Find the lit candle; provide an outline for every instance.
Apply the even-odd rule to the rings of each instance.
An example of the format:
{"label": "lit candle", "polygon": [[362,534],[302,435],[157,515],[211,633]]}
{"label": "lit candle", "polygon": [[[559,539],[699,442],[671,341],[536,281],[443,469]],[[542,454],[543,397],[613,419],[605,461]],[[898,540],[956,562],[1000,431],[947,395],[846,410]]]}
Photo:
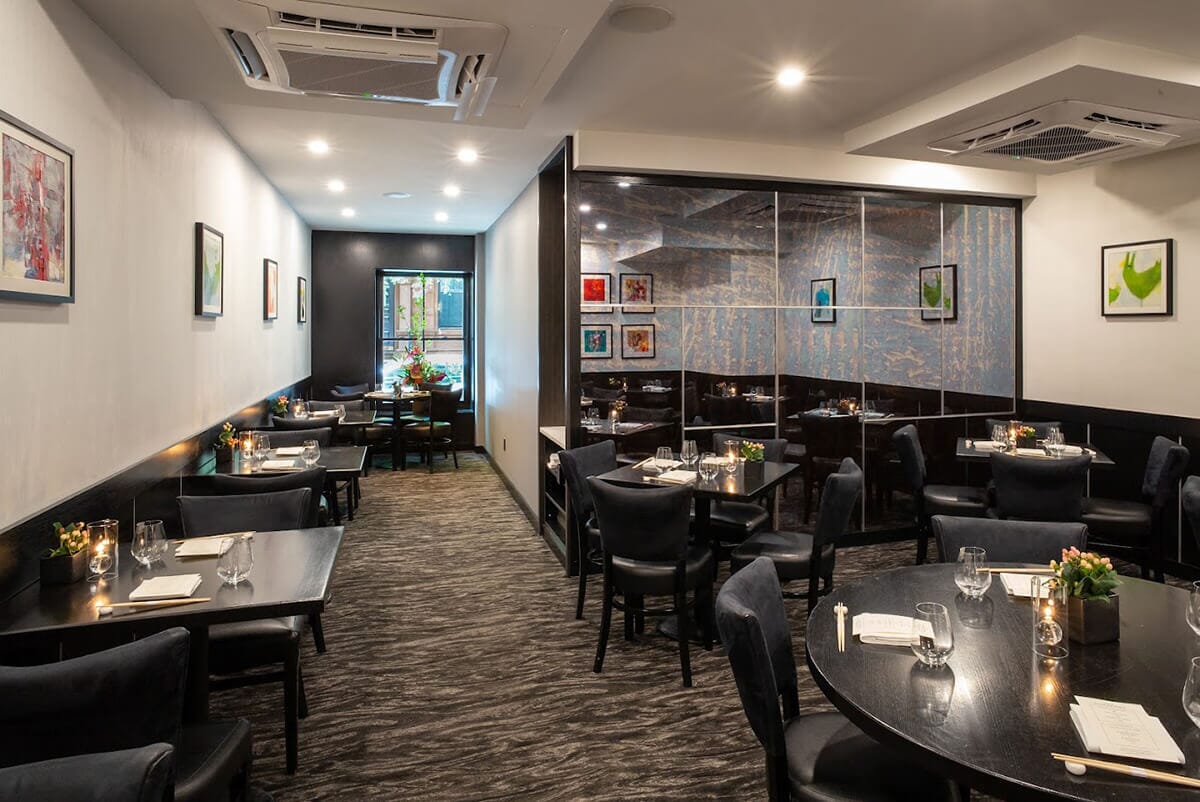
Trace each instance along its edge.
{"label": "lit candle", "polygon": [[243,457],[248,457],[252,455],[253,439],[252,434],[248,433],[244,433],[240,441],[240,449]]}

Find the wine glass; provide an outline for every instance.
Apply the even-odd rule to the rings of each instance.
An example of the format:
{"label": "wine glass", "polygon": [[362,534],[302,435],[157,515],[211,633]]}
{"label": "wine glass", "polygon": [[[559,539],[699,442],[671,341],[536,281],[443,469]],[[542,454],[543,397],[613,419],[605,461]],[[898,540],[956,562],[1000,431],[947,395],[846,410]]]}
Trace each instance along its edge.
{"label": "wine glass", "polygon": [[1047,448],[1053,456],[1058,457],[1062,454],[1065,443],[1063,434],[1059,426],[1052,426],[1048,428],[1045,444]]}
{"label": "wine glass", "polygon": [[1008,439],[1007,428],[1002,424],[997,424],[992,426],[991,439],[993,443],[1002,448],[1006,448]]}
{"label": "wine glass", "polygon": [[140,564],[147,567],[161,558],[166,553],[167,547],[163,522],[159,520],[136,522],[134,538],[131,543],[131,553]]}
{"label": "wine glass", "polygon": [[230,547],[218,558],[217,567],[217,575],[227,584],[236,585],[247,578],[253,566],[252,540],[250,535],[234,535]]}
{"label": "wine glass", "polygon": [[254,459],[260,461],[266,456],[270,449],[270,444],[268,435],[264,432],[254,432],[252,435],[252,455]]}
{"label": "wine glass", "polygon": [[1196,726],[1200,728],[1200,657],[1195,657],[1191,659],[1189,672],[1182,693],[1182,703],[1185,711]]}
{"label": "wine glass", "polygon": [[320,450],[318,440],[305,440],[303,443],[303,449],[302,453],[305,464],[310,468],[316,465],[320,456]]}
{"label": "wine glass", "polygon": [[1200,581],[1192,583],[1186,614],[1186,619],[1188,624],[1196,635],[1200,636]]}
{"label": "wine glass", "polygon": [[701,480],[706,481],[712,481],[716,478],[718,471],[718,458],[716,454],[712,452],[706,452],[700,455],[698,466],[698,470]]}
{"label": "wine glass", "polygon": [[923,602],[916,605],[916,614],[913,619],[912,637],[910,645],[913,652],[923,664],[935,668],[945,665],[954,649],[953,636],[948,610],[944,605],[930,602]]}
{"label": "wine glass", "polygon": [[955,582],[959,589],[967,596],[971,598],[980,598],[990,586],[992,581],[991,573],[987,571],[987,558],[986,551],[979,547],[968,546],[960,548],[955,575]]}
{"label": "wine glass", "polygon": [[694,470],[699,454],[696,441],[692,440],[685,440],[682,444],[680,455],[681,460],[688,470]]}

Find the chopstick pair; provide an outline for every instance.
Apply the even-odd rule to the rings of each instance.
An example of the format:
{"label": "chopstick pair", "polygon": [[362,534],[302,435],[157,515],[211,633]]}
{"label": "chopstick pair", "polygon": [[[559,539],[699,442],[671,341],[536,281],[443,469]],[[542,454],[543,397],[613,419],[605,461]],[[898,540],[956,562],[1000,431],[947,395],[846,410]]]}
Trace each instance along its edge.
{"label": "chopstick pair", "polygon": [[839,652],[845,652],[845,618],[848,610],[844,604],[839,602],[835,606],[834,611],[838,621],[838,648]]}
{"label": "chopstick pair", "polygon": [[211,597],[197,597],[181,599],[164,599],[113,603],[96,606],[98,614],[110,613],[117,609],[130,609],[134,610],[155,609],[162,607],[172,607],[211,601]]}
{"label": "chopstick pair", "polygon": [[211,540],[228,538],[246,535],[252,536],[256,530],[245,530],[247,531],[234,532],[204,536],[173,540],[172,542],[177,545],[181,545],[188,542]]}
{"label": "chopstick pair", "polygon": [[1068,763],[1075,763],[1080,765],[1142,779],[1147,779],[1194,788],[1200,788],[1200,780],[1194,778],[1142,767],[1090,758],[1071,756],[1053,752],[1051,756],[1056,760]]}
{"label": "chopstick pair", "polygon": [[1010,568],[987,567],[978,569],[983,572],[992,573],[1031,574],[1042,574],[1049,575],[1055,572],[1048,567],[1032,568]]}

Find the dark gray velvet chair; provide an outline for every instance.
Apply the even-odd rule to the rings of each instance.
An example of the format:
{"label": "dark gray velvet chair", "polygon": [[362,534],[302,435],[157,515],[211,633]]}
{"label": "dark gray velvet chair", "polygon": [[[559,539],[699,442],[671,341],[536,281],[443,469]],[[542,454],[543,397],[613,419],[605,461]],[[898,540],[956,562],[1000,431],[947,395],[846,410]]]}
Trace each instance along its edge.
{"label": "dark gray velvet chair", "polygon": [[179,502],[184,537],[195,537],[241,531],[271,531],[303,528],[309,519],[311,507],[311,490],[303,488],[267,493],[250,493],[242,495],[200,496],[179,496]]}
{"label": "dark gray velvet chair", "polygon": [[327,416],[300,418],[286,418],[273,415],[271,418],[273,431],[277,432],[298,431],[325,429],[331,429],[331,442],[337,441],[339,421],[334,417]]}
{"label": "dark gray velvet chair", "polygon": [[[588,478],[600,531],[603,552],[604,600],[601,627],[593,670],[599,674],[602,670],[614,607],[625,611],[625,637],[633,638],[633,615],[675,615],[678,625],[680,658],[684,687],[691,687],[688,610],[694,607],[700,619],[706,650],[712,647],[711,596],[714,575],[712,553],[708,547],[689,543],[688,537],[692,492],[691,486],[632,488],[614,485],[596,478]],[[658,609],[646,609],[642,600],[648,596],[673,596],[673,607]],[[687,601],[688,590],[693,592],[693,604]]]}
{"label": "dark gray velvet chair", "polygon": [[748,721],[766,753],[769,799],[776,802],[792,800],[830,801],[869,800],[873,802],[920,800],[924,802],[958,802],[957,788],[947,780],[928,774],[903,755],[895,754],[863,733],[837,712],[802,714],[799,705],[797,676],[791,632],[776,571],[769,559],[760,557],[726,580],[716,599],[717,625]]}
{"label": "dark gray velvet chair", "polygon": [[341,406],[347,411],[361,411],[365,409],[366,400],[359,399],[355,400],[312,400],[307,402],[308,409],[311,411],[333,411],[337,406]]}
{"label": "dark gray velvet chair", "polygon": [[863,473],[850,457],[842,460],[839,470],[826,478],[814,534],[774,531],[758,532],[734,549],[731,555],[731,570],[736,572],[760,557],[767,557],[772,561],[781,582],[808,579],[807,598],[808,611],[812,611],[820,595],[832,590],[836,551],[836,541],[844,534],[863,487]]}
{"label": "dark gray velvet chair", "polygon": [[174,628],[117,647],[81,657],[33,667],[0,667],[0,732],[6,734],[0,760],[0,798],[39,800],[159,800],[173,796],[179,801],[243,798],[248,789],[251,754],[251,730],[246,720],[211,721],[184,726],[182,718],[189,635],[183,628]]}
{"label": "dark gray velvet chair", "polygon": [[301,446],[305,441],[316,440],[319,447],[324,448],[332,444],[333,429],[327,426],[323,427],[297,430],[285,430],[271,429],[257,430],[267,433],[271,448]]}
{"label": "dark gray velvet chair", "polygon": [[1153,576],[1161,582],[1164,577],[1164,513],[1174,498],[1179,481],[1187,470],[1190,454],[1186,447],[1165,437],[1159,436],[1154,439],[1148,456],[1141,489],[1141,499],[1137,501],[1092,497],[1084,498],[1081,519],[1087,525],[1093,542],[1105,550],[1120,552],[1141,565],[1143,577]]}
{"label": "dark gray velvet chair", "polygon": [[[1062,425],[1060,421],[1021,421],[1022,425],[1032,427],[1035,431],[1035,435],[1036,439],[1045,439],[1051,427],[1057,427],[1061,430]],[[993,427],[997,425],[1003,425],[1006,430],[1012,421],[1007,419],[1001,419],[985,418],[986,436],[990,438]]]}
{"label": "dark gray velvet chair", "polygon": [[602,569],[603,563],[602,557],[600,531],[594,515],[594,504],[587,479],[618,468],[614,441],[605,440],[593,444],[559,452],[559,458],[569,498],[579,569],[575,619],[582,619],[588,575],[594,568]]}
{"label": "dark gray velvet chair", "polygon": [[407,444],[412,443],[421,448],[425,455],[429,472],[433,471],[433,453],[435,446],[440,446],[445,456],[453,454],[454,469],[458,469],[457,451],[454,445],[454,426],[461,397],[462,390],[430,390],[428,420],[409,423],[401,430],[401,436],[393,446],[393,471],[395,467],[395,451],[399,449],[399,459],[401,470],[405,470],[407,461]]}
{"label": "dark gray velvet chair", "polygon": [[[731,549],[753,534],[767,527],[771,521],[771,510],[774,506],[774,490],[759,503],[751,502],[715,501],[711,504],[709,526],[716,536],[714,540],[715,556],[719,561],[727,557]],[[723,456],[730,441],[739,445],[744,440],[764,443],[764,461],[783,462],[788,443],[786,439],[763,439],[718,433],[713,435],[714,452]]]}
{"label": "dark gray velvet chair", "polygon": [[1200,548],[1200,476],[1189,476],[1183,483],[1181,494],[1182,507],[1191,525],[1193,536]]}
{"label": "dark gray velvet chair", "polygon": [[1088,528],[1081,523],[1065,522],[1042,522],[952,517],[939,515],[932,518],[933,530],[938,547],[939,562],[957,562],[960,548],[970,546],[984,547],[989,562],[1006,562],[1048,564],[1050,560],[1061,560],[1061,550],[1074,546],[1083,552],[1088,547]]}
{"label": "dark gray velvet chair", "polygon": [[331,399],[337,401],[360,400],[364,398],[365,394],[371,390],[371,385],[368,383],[361,383],[352,385],[335,385],[330,395]]}
{"label": "dark gray velvet chair", "polygon": [[990,517],[1034,521],[1080,521],[1083,495],[1088,470],[1092,459],[1090,454],[1054,459],[1037,459],[996,452],[992,452],[989,456],[995,491],[995,507],[987,512]]}
{"label": "dark gray velvet chair", "polygon": [[930,518],[934,515],[950,515],[960,517],[984,517],[987,512],[987,497],[985,488],[927,483],[927,466],[917,429],[913,424],[907,424],[893,433],[893,443],[899,456],[902,470],[911,489],[918,532],[917,563],[921,564],[926,561],[930,531]]}

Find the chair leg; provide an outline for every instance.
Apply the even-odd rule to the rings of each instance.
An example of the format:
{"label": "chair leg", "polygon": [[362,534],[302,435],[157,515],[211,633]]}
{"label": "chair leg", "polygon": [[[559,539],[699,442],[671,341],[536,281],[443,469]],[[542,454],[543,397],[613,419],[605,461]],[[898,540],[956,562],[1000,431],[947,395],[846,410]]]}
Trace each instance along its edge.
{"label": "chair leg", "polygon": [[697,589],[695,596],[697,619],[701,627],[705,651],[711,651],[713,647],[715,625],[714,616],[714,610],[711,584],[703,583]]}
{"label": "chair leg", "polygon": [[635,630],[636,634],[640,635],[644,634],[645,630],[644,597],[638,595],[635,600]]}
{"label": "chair leg", "polygon": [[634,621],[634,613],[632,607],[632,598],[626,595],[626,604],[623,617],[624,635],[624,639],[628,642],[633,640],[635,626]]}
{"label": "chair leg", "polygon": [[457,449],[452,447],[451,451],[453,458],[454,464],[456,471],[459,467],[457,456]]}
{"label": "chair leg", "polygon": [[768,783],[768,799],[772,802],[790,802],[791,798],[790,785],[786,762],[786,758],[782,756],[773,756],[768,754],[766,758]]}
{"label": "chair leg", "polygon": [[[433,441],[431,437],[426,446],[426,460],[429,474],[433,472]],[[432,423],[431,421],[430,426],[432,431]]]}
{"label": "chair leg", "polygon": [[581,545],[579,551],[579,563],[578,582],[577,599],[575,615],[576,620],[581,620],[583,617],[583,610],[587,587],[587,582],[589,565],[589,561],[586,554],[586,547]]}
{"label": "chair leg", "polygon": [[298,719],[306,719],[309,715],[306,691],[305,688],[302,668],[298,666],[297,671],[298,703]]}
{"label": "chair leg", "polygon": [[685,591],[677,590],[674,599],[676,610],[680,659],[684,687],[692,687],[692,681],[689,650],[690,646],[689,638],[690,630],[687,612]]}
{"label": "chair leg", "polygon": [[929,530],[926,522],[922,521],[919,526],[917,545],[917,551],[916,564],[921,565],[925,563],[928,555],[928,548]]}
{"label": "chair leg", "polygon": [[299,671],[299,652],[298,640],[293,648],[289,649],[284,666],[284,700],[286,772],[293,775],[297,769],[298,737]]}
{"label": "chair leg", "polygon": [[606,570],[603,592],[603,606],[600,632],[593,669],[594,673],[601,673],[611,624],[613,595],[613,588]]}
{"label": "chair leg", "polygon": [[315,648],[318,654],[324,654],[326,651],[326,647],[321,619],[319,614],[312,614],[309,618],[310,626],[312,630]]}

